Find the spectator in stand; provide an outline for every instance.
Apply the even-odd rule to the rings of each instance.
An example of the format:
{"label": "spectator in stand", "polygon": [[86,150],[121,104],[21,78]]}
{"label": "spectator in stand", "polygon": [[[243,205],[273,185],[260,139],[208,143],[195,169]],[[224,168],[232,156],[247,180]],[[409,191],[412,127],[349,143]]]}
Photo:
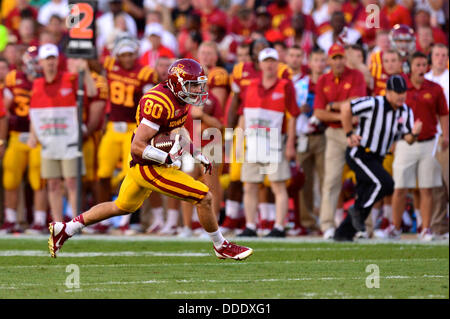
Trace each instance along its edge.
{"label": "spectator in stand", "polygon": [[96,39],[97,48],[102,52],[104,46],[111,32],[114,32],[115,21],[115,17],[119,14],[123,14],[125,19],[126,27],[126,31],[137,38],[137,26],[135,20],[127,13],[123,11],[123,0],[109,0],[109,11],[104,13],[96,20],[96,24],[97,40]]}
{"label": "spectator in stand", "polygon": [[[283,34],[287,37],[286,42],[289,47],[296,45],[300,47],[304,53],[304,59],[302,62],[305,66],[308,62],[308,57],[315,45],[315,36],[313,31],[307,29],[307,17],[311,18],[302,13],[292,15],[292,19],[289,23],[290,29],[288,28],[285,29]],[[310,23],[314,24],[313,23],[312,18]]]}
{"label": "spectator in stand", "polygon": [[55,39],[55,43],[59,48],[60,50],[65,48],[66,46],[66,42],[68,39],[68,33],[65,26],[65,19],[63,19],[59,16],[57,15],[53,15],[50,19],[49,23],[46,28],[46,31],[53,35],[54,39]]}
{"label": "spectator in stand", "polygon": [[155,66],[155,70],[158,76],[158,83],[162,82],[166,80],[167,80],[168,74],[167,69],[168,71],[169,66],[173,63],[174,59],[167,56],[161,55],[157,60]]}
{"label": "spectator in stand", "polygon": [[389,31],[387,30],[379,30],[376,32],[375,45],[368,55],[367,64],[371,70],[373,69],[372,64],[375,63],[374,60],[373,56],[377,54],[379,52],[383,52],[389,50],[390,48]]}
{"label": "spectator in stand", "polygon": [[39,44],[37,33],[35,20],[32,18],[23,18],[20,22],[18,32],[18,42],[19,44],[23,44],[27,46],[38,46]]}
{"label": "spectator in stand", "polygon": [[292,10],[289,4],[289,0],[275,0],[270,4],[268,5],[267,10],[271,16],[272,20],[272,28],[276,30],[279,30],[282,22],[287,19],[288,20],[291,18],[292,14]]}
{"label": "spectator in stand", "polygon": [[5,26],[9,29],[9,31],[13,33],[17,33],[19,29],[20,21],[24,18],[31,18],[35,21],[38,15],[38,10],[34,7],[29,4],[29,0],[15,0],[16,7],[9,12],[4,21]]}
{"label": "spectator in stand", "polygon": [[314,35],[316,31],[316,26],[312,17],[303,10],[305,1],[301,0],[290,0],[289,3],[291,14],[284,19],[281,23],[279,28],[285,37],[293,36],[293,29],[297,29],[293,26],[291,28],[292,20],[293,16],[300,16],[303,21],[304,19],[303,29],[312,32]]}
{"label": "spectator in stand", "polygon": [[201,33],[197,31],[191,31],[187,36],[184,43],[185,53],[182,57],[185,58],[197,59],[198,53],[198,49],[203,40]]}
{"label": "spectator in stand", "polygon": [[367,66],[365,60],[365,56],[366,54],[362,46],[355,44],[356,45],[347,46],[345,51],[346,55],[347,67],[359,70],[363,74],[365,79],[366,85],[369,91],[373,88],[373,78],[368,67]]}
{"label": "spectator in stand", "polygon": [[[38,141],[42,145],[41,158],[41,177],[46,180],[48,191],[48,197],[53,221],[62,221],[63,203],[63,190],[62,177],[67,188],[69,201],[73,214],[77,216],[76,197],[77,190],[76,185],[78,151],[77,146],[78,139],[76,101],[77,85],[77,75],[66,72],[60,73],[58,69],[58,48],[53,43],[40,46],[38,56],[40,65],[42,69],[43,77],[36,79],[33,84],[30,106],[31,133],[27,144],[32,148],[36,147]],[[77,70],[82,69],[86,71],[84,81],[88,98],[96,95],[97,91],[94,80],[92,78],[85,60],[80,60]],[[58,129],[61,125],[65,129]]]}
{"label": "spectator in stand", "polygon": [[447,36],[443,30],[440,27],[431,25],[431,10],[426,7],[422,6],[419,6],[421,7],[416,8],[414,18],[414,23],[416,31],[417,31],[419,27],[427,26],[432,28],[434,43],[441,43],[446,45],[448,44],[448,40]]}
{"label": "spectator in stand", "polygon": [[[132,17],[136,23],[137,31],[139,36],[143,32],[146,24],[146,10],[142,10],[147,8],[145,4],[149,2],[145,0],[123,0],[123,5],[124,11]],[[161,5],[162,9],[171,3],[173,4],[172,0],[165,1],[165,5]],[[150,2],[155,3],[157,1],[151,0]]]}
{"label": "spectator in stand", "polygon": [[38,23],[43,26],[47,26],[50,20],[51,16],[55,14],[60,16],[60,17],[65,19],[69,14],[69,11],[68,0],[51,0],[48,2],[40,8],[38,13],[37,20]]}
{"label": "spectator in stand", "polygon": [[430,12],[430,17],[433,22],[433,26],[437,27],[440,26],[444,26],[448,20],[448,5],[446,11],[444,8],[448,3],[448,1],[438,0],[403,0],[403,4],[412,12],[416,11],[423,8]]}
{"label": "spectator in stand", "polygon": [[[179,45],[175,36],[164,24],[164,16],[162,12],[158,11],[148,11],[146,17],[146,26],[155,24],[159,24],[163,26],[161,44],[168,48],[176,55],[178,55]],[[144,36],[140,43],[140,47],[139,51],[141,55],[148,50],[151,49],[151,44],[149,40],[145,35],[145,29],[144,31]]]}
{"label": "spectator in stand", "polygon": [[172,9],[171,13],[171,17],[175,30],[177,33],[187,28],[187,20],[189,16],[191,16],[194,11],[191,0],[177,0],[176,2],[176,6]]}
{"label": "spectator in stand", "polygon": [[218,21],[224,21],[225,25],[225,29],[227,29],[227,24],[228,18],[225,12],[223,11],[217,6],[218,2],[217,0],[195,0],[193,3],[194,7],[199,15],[201,16],[201,30],[204,40],[210,40],[209,36],[210,28]]}
{"label": "spectator in stand", "polygon": [[[433,211],[431,221],[431,232],[437,235],[444,235],[448,240],[449,224],[447,213],[449,198],[449,148],[445,146],[444,136],[440,133],[439,144],[436,154],[436,158],[439,162],[441,166],[443,178],[443,187],[433,189]],[[437,83],[442,87],[447,103],[447,108],[449,105],[449,72],[448,68],[449,50],[447,46],[443,44],[435,44],[432,49],[431,54],[431,59],[432,63],[430,72],[425,74],[425,79]]]}
{"label": "spectator in stand", "polygon": [[171,58],[175,58],[175,54],[168,48],[162,45],[162,39],[164,30],[161,24],[153,23],[146,26],[145,34],[148,38],[151,44],[151,49],[146,52],[140,57],[139,61],[141,65],[146,66],[154,67],[159,56],[163,55]]}
{"label": "spectator in stand", "polygon": [[[0,56],[0,85],[3,85],[4,87],[6,77],[9,71],[9,67],[8,62],[4,57]],[[3,87],[2,88],[3,90]]]}
{"label": "spectator in stand", "polygon": [[411,27],[413,26],[412,21],[411,13],[407,8],[400,4],[398,4],[396,0],[384,0],[384,6],[379,14],[385,16],[388,18],[390,28],[397,24],[403,24]]}
{"label": "spectator in stand", "polygon": [[345,133],[342,129],[342,125],[340,121],[340,108],[343,103],[355,98],[365,96],[366,92],[366,86],[363,75],[360,71],[346,68],[345,49],[338,44],[334,44],[328,52],[328,62],[331,70],[320,77],[316,85],[316,93],[314,101],[314,116],[328,127],[325,132],[326,139],[324,179],[322,190],[322,196],[320,212],[320,227],[325,239],[329,239],[333,238],[335,229],[334,220],[334,216],[342,186],[342,175],[345,163],[345,153],[347,145]]}
{"label": "spectator in stand", "polygon": [[431,53],[431,49],[434,42],[432,28],[428,26],[422,26],[417,29],[417,34],[416,49],[429,57]]}
{"label": "spectator in stand", "polygon": [[286,63],[287,45],[282,41],[275,41],[272,45],[274,49],[276,49],[278,53],[280,63],[281,62]]}
{"label": "spectator in stand", "polygon": [[256,27],[255,31],[262,33],[266,40],[270,42],[281,41],[285,40],[283,34],[279,31],[272,28],[271,20],[271,16],[266,7],[261,6],[256,9]]}
{"label": "spectator in stand", "polygon": [[378,14],[376,17],[377,20],[372,16],[369,20],[370,22],[374,23],[379,20],[379,27],[374,27],[373,24],[367,23],[368,22],[369,15],[373,14],[372,10],[366,11],[366,8],[370,5],[374,5],[379,8],[381,6],[379,0],[362,0],[363,10],[360,10],[357,12],[353,22],[353,28],[357,30],[361,34],[362,38],[362,42],[370,48],[377,44],[377,39],[379,32],[390,29],[389,25],[389,21],[385,15]]}
{"label": "spectator in stand", "polygon": [[374,96],[379,95],[385,95],[386,87],[386,81],[390,75],[398,74],[402,74],[402,59],[398,51],[389,49],[383,52],[382,59],[382,66],[384,71],[379,79],[374,81],[373,94]]}
{"label": "spectator in stand", "polygon": [[393,167],[395,186],[392,204],[394,225],[386,229],[386,237],[393,238],[400,238],[402,216],[405,205],[405,197],[408,189],[414,189],[418,184],[420,195],[420,211],[422,219],[422,231],[419,236],[420,240],[428,241],[433,240],[434,236],[430,230],[433,199],[432,188],[442,186],[442,172],[439,163],[435,157],[435,143],[438,121],[442,129],[442,141],[441,146],[444,151],[448,147],[449,141],[448,109],[446,99],[442,89],[439,84],[426,80],[424,76],[428,67],[427,57],[422,52],[415,52],[410,59],[411,73],[409,78],[406,104],[412,109],[415,117],[423,122],[423,129],[417,137],[418,143],[407,145],[401,141],[396,144]]}
{"label": "spectator in stand", "polygon": [[363,11],[366,9],[365,8],[361,2],[362,1],[356,0],[348,0],[343,3],[342,10],[343,14],[344,12],[346,23],[349,24],[353,24],[359,12]]}
{"label": "spectator in stand", "polygon": [[235,16],[232,16],[230,26],[230,33],[237,35],[242,39],[248,38],[253,30],[255,30],[255,17],[253,11],[250,9],[245,7],[241,7],[237,12]]}
{"label": "spectator in stand", "polygon": [[354,29],[350,27],[346,27],[345,17],[343,13],[339,11],[332,13],[330,20],[331,31],[330,29],[324,33],[317,38],[317,44],[323,51],[327,52],[334,43],[351,45],[355,44],[359,44],[362,42],[360,33]]}
{"label": "spectator in stand", "polygon": [[247,62],[251,62],[250,49],[250,44],[245,42],[241,43],[240,43],[237,48],[236,60],[236,64],[243,62],[243,63]]}
{"label": "spectator in stand", "polygon": [[[126,22],[125,13],[118,13],[118,14],[114,16],[114,29],[110,32],[105,40],[105,42],[103,48],[101,48],[101,54],[99,51],[100,59],[99,61],[102,65],[106,57],[111,55],[116,39],[119,35],[125,32],[129,32],[127,30],[127,26]],[[142,49],[143,45],[141,45]]]}
{"label": "spectator in stand", "polygon": [[312,117],[313,111],[316,84],[319,78],[324,72],[326,68],[326,54],[320,49],[313,50],[309,57],[309,64],[310,74],[300,77],[301,72],[294,62],[292,56],[301,52],[300,48],[294,46],[288,49],[288,64],[294,72],[293,77],[293,81],[296,92],[296,100],[301,112],[296,124],[297,142],[297,165],[302,168],[305,175],[305,182],[303,187],[299,193],[299,198],[300,208],[298,213],[300,218],[300,224],[305,227],[308,233],[314,231],[319,230],[318,215],[314,207],[314,193],[313,189],[315,176],[317,172],[319,188],[323,185],[324,172],[325,140],[325,127],[318,122],[316,118]]}
{"label": "spectator in stand", "polygon": [[316,8],[313,12],[312,15],[316,28],[316,35],[319,36],[328,31],[332,29],[330,23],[331,17],[334,12],[342,12],[342,0],[316,0]]}
{"label": "spectator in stand", "polygon": [[216,43],[211,41],[204,41],[200,46],[198,50],[198,60],[200,64],[204,67],[206,75],[208,76],[208,86],[209,90],[219,102],[219,105],[223,111],[230,91],[228,72],[224,68],[219,65],[219,54],[218,47]]}
{"label": "spectator in stand", "polygon": [[186,57],[189,53],[188,47],[187,49],[186,47],[186,43],[187,39],[190,35],[191,34],[189,33],[194,31],[201,34],[201,19],[200,15],[194,12],[191,16],[190,14],[186,19],[186,28],[181,30],[178,34],[177,37],[177,42],[179,46],[179,56],[184,57]]}
{"label": "spectator in stand", "polygon": [[292,80],[294,83],[302,78],[308,74],[308,68],[302,64],[304,54],[305,54],[299,46],[293,45],[295,46],[292,46],[287,49],[286,60],[286,64],[291,68],[292,72]]}
{"label": "spectator in stand", "polygon": [[17,65],[21,63],[20,60],[18,52],[18,45],[14,43],[8,43],[2,53],[4,58],[7,62],[10,70],[16,69]]}

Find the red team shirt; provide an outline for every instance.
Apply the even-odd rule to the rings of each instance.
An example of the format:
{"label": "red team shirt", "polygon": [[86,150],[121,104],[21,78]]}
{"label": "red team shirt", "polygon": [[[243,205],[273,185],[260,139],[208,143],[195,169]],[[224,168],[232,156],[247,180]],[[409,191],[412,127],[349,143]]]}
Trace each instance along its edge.
{"label": "red team shirt", "polygon": [[440,85],[431,81],[425,79],[420,88],[416,89],[412,84],[408,78],[407,80],[408,89],[407,92],[406,104],[413,110],[414,118],[421,120],[423,124],[421,132],[418,138],[419,141],[427,140],[433,138],[437,132],[438,116],[444,116],[449,114],[446,99],[442,89]]}
{"label": "red team shirt", "polygon": [[26,132],[29,132],[29,113],[31,93],[33,85],[28,79],[25,73],[17,70],[13,70],[6,75],[5,83],[6,87],[10,90],[13,95],[13,102],[9,109],[8,131]]}
{"label": "red team shirt", "polygon": [[76,100],[77,82],[77,75],[69,72],[59,72],[53,82],[49,83],[45,82],[45,77],[41,77],[34,80],[30,103],[30,108],[44,108],[76,106],[77,104]]}
{"label": "red team shirt", "polygon": [[[334,74],[330,71],[319,78],[316,87],[316,93],[314,101],[314,109],[326,109],[326,105],[331,102],[336,102],[343,101],[351,97],[361,97],[366,95],[366,85],[363,74],[359,71],[345,67],[345,70],[340,78],[335,78]],[[327,125],[334,128],[342,128],[342,124],[339,120],[338,122],[332,122],[324,123]]]}
{"label": "red team shirt", "polygon": [[297,105],[296,100],[295,89],[291,80],[285,79],[278,79],[276,83],[271,87],[266,89],[262,86],[262,82],[260,78],[252,80],[249,86],[245,89],[242,106],[238,115],[242,115],[245,108],[262,108],[285,114],[281,130],[284,135],[287,131],[287,119],[291,116],[297,117],[300,113],[300,111]]}
{"label": "red team shirt", "polygon": [[[138,125],[142,122],[146,123],[156,130],[158,130],[160,133],[169,132],[176,128],[182,127],[185,123],[187,119],[190,105],[179,101],[170,90],[167,85],[167,81],[164,81],[150,90],[140,99],[137,110],[135,119]],[[134,156],[132,152],[132,157],[133,159],[131,165],[137,164],[144,165],[153,165],[156,163]]]}
{"label": "red team shirt", "polygon": [[157,74],[153,69],[147,66],[142,66],[136,62],[135,66],[130,70],[126,70],[121,67],[115,59],[111,57],[107,57],[104,62],[104,66],[106,70],[106,76],[109,88],[109,102],[107,106],[107,112],[109,112],[109,121],[116,122],[126,122],[131,123],[135,122],[136,109],[143,92],[144,87],[149,84],[153,84],[157,83]]}

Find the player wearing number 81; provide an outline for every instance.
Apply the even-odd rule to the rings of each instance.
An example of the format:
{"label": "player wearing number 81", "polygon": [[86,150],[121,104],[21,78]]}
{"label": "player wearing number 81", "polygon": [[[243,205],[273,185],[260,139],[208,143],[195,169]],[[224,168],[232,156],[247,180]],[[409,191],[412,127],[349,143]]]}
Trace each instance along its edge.
{"label": "player wearing number 81", "polygon": [[[231,243],[224,239],[218,227],[217,219],[212,208],[212,196],[207,186],[179,170],[180,164],[180,157],[183,151],[179,132],[174,139],[174,143],[169,152],[164,151],[151,145],[152,139],[160,133],[167,133],[182,128],[186,120],[190,105],[199,106],[204,104],[208,96],[206,89],[207,78],[199,63],[190,59],[182,59],[174,62],[169,68],[169,75],[168,79],[146,93],[140,100],[136,117],[138,126],[134,133],[131,145],[131,153],[127,162],[129,168],[122,184],[116,201],[99,204],[75,218],[70,223],[51,223],[50,228],[49,249],[52,257],[56,257],[56,253],[65,241],[84,227],[101,221],[114,216],[129,214],[137,210],[148,196],[154,191],[171,197],[190,202],[196,205],[200,222],[209,235],[214,244],[214,250],[217,257],[223,259],[243,260],[252,254],[252,249]],[[187,144],[193,155],[204,167],[206,172],[211,173],[212,164],[201,152],[194,149],[191,140]]]}
{"label": "player wearing number 81", "polygon": [[[132,134],[136,126],[135,121],[135,116],[138,103],[141,96],[157,82],[157,74],[152,68],[140,65],[137,59],[138,43],[133,37],[126,33],[118,35],[113,50],[113,56],[105,58],[104,65],[109,91],[109,102],[107,106],[108,122],[106,126],[106,131],[100,143],[98,157],[98,170],[97,174],[99,179],[101,192],[99,195],[99,202],[110,200],[111,192],[111,178],[118,162],[121,160],[125,163],[129,153]],[[122,168],[124,176],[127,169],[125,164]]]}

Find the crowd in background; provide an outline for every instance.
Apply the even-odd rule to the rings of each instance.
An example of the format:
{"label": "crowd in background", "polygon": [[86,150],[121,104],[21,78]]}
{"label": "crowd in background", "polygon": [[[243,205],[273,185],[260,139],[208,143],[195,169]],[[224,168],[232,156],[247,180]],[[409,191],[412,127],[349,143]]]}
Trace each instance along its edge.
{"label": "crowd in background", "polygon": [[[354,175],[342,160],[342,169],[331,149],[336,135],[329,128],[341,128],[337,115],[341,101],[369,95],[385,95],[387,76],[400,73],[408,80],[413,72],[440,85],[445,96],[447,111],[436,105],[435,117],[423,120],[430,129],[419,141],[433,141],[433,155],[440,164],[440,182],[435,185],[407,189],[403,200],[386,198],[375,205],[367,222],[370,237],[392,238],[392,225],[406,232],[420,233],[424,227],[433,235],[420,237],[425,240],[448,235],[448,127],[441,123],[448,120],[449,87],[448,63],[449,3],[441,0],[99,0],[95,19],[97,59],[85,61],[65,57],[65,48],[68,38],[67,18],[69,11],[68,0],[2,0],[0,10],[0,157],[2,161],[2,177],[0,233],[46,233],[49,220],[72,219],[76,214],[75,163],[67,164],[60,174],[54,175],[51,163],[41,164],[39,140],[29,124],[30,105],[41,93],[36,84],[39,78],[55,71],[51,77],[86,70],[83,136],[83,209],[115,197],[124,175],[131,134],[135,127],[134,114],[140,97],[150,88],[167,79],[167,69],[176,58],[191,58],[200,62],[208,74],[209,102],[201,109],[192,108],[190,117],[222,130],[239,125],[239,96],[252,77],[259,77],[258,53],[266,47],[273,47],[277,53],[279,77],[289,79],[295,88],[297,105],[301,114],[296,121],[296,154],[290,158],[290,177],[286,183],[288,211],[282,222],[289,236],[314,235],[332,238],[354,200]],[[241,171],[229,163],[216,164],[212,177],[202,175],[197,166],[186,161],[182,169],[207,183],[214,195],[214,208],[224,232],[250,236],[267,235],[274,226],[277,215],[276,199],[266,179],[254,193],[258,199],[256,220],[250,224],[244,208],[245,187],[240,178]],[[118,217],[84,229],[88,233],[101,233],[175,235],[183,237],[203,235],[194,208],[188,204],[153,193],[141,209],[133,215]],[[428,62],[424,71],[415,71],[409,60],[420,51]],[[111,111],[118,107],[128,108],[123,119],[110,118]],[[395,150],[386,156],[386,168],[392,173]],[[354,72],[348,83],[340,79],[348,70]],[[68,77],[64,85],[75,82]]]}

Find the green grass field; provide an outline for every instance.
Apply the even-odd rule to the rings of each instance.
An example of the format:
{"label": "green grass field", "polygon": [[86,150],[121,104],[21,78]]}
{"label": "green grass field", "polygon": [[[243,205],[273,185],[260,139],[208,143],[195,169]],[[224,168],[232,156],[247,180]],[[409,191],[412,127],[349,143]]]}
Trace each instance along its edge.
{"label": "green grass field", "polygon": [[[448,241],[426,244],[415,242],[375,243],[371,242],[341,243],[297,239],[237,241],[253,248],[255,254],[245,261],[220,260],[215,257],[209,240],[184,240],[139,236],[133,237],[83,236],[72,237],[64,246],[57,259],[51,259],[47,252],[47,237],[0,237],[0,298],[158,298],[165,299],[220,298],[269,299],[338,298],[449,298],[449,250]],[[367,265],[377,265],[379,272],[379,288],[367,288],[366,282],[376,283],[371,277],[376,273],[366,271]],[[76,265],[79,270],[79,288],[67,285],[75,274],[68,265]]]}

